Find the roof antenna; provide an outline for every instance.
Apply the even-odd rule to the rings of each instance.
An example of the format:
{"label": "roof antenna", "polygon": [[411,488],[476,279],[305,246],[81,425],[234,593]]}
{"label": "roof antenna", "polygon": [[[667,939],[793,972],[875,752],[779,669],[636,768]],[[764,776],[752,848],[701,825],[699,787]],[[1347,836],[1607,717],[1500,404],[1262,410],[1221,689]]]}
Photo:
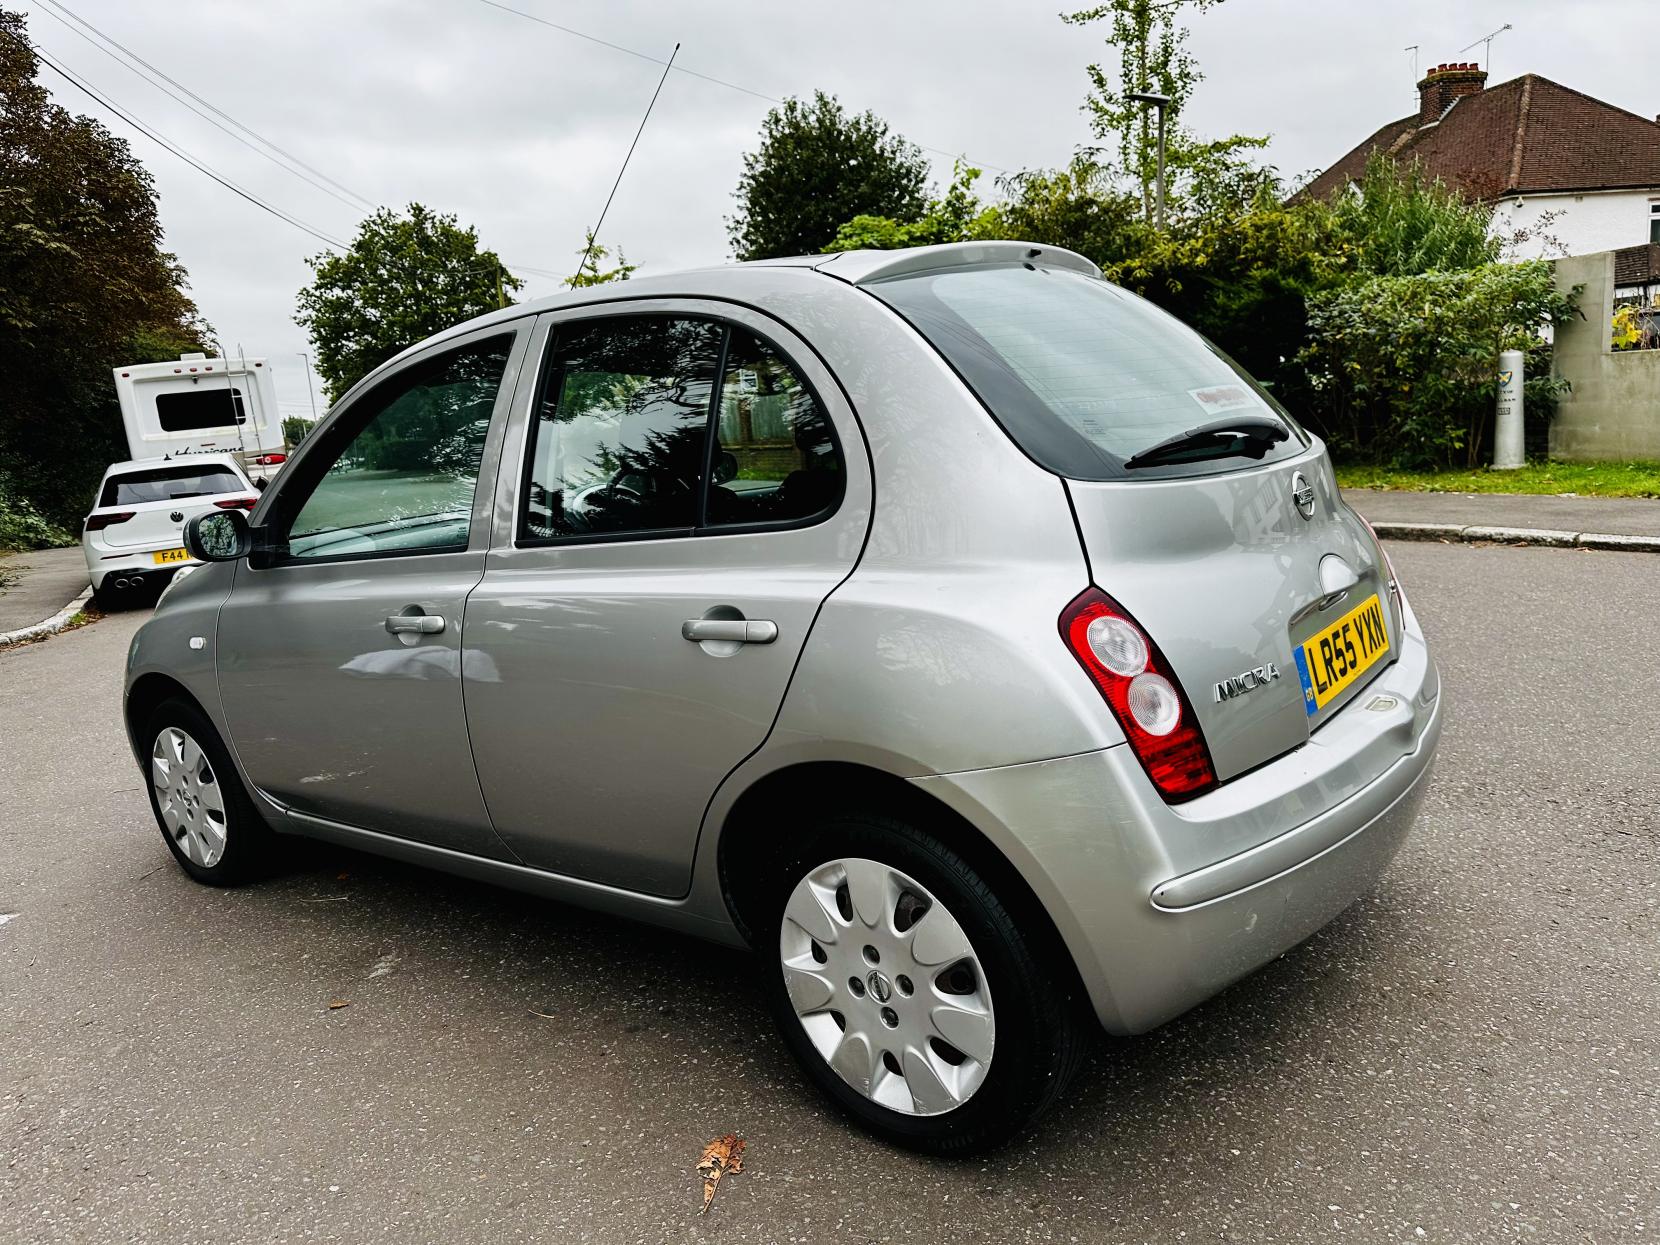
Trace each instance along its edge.
{"label": "roof antenna", "polygon": [[574,288],[588,263],[606,215],[642,133],[681,46],[678,41],[665,65],[663,72],[622,164],[597,222],[587,239],[587,245],[575,274],[567,282],[568,287]]}
{"label": "roof antenna", "polygon": [[1498,29],[1460,49],[1458,55],[1471,50],[1478,44],[1484,44],[1483,67],[1491,74],[1491,44],[1497,36],[1514,28],[1511,23],[1506,23]]}
{"label": "roof antenna", "polygon": [[1412,54],[1413,81],[1416,83],[1419,77],[1418,69],[1420,45],[1407,45],[1403,50]]}

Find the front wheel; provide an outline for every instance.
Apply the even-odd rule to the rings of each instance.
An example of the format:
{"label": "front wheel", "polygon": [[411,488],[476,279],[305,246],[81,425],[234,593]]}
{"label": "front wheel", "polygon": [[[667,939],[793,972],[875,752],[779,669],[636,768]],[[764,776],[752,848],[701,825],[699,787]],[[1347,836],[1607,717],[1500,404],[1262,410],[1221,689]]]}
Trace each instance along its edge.
{"label": "front wheel", "polygon": [[164,702],[150,715],[144,735],[152,810],[168,847],[177,862],[192,878],[209,885],[236,885],[261,875],[268,865],[275,836],[250,801],[216,729],[196,706],[178,698]]}
{"label": "front wheel", "polygon": [[767,976],[768,991],[784,1039],[818,1087],[866,1128],[898,1144],[938,1154],[967,1155],[998,1145],[1029,1125],[1058,1098],[1080,1057],[1082,1041],[1069,988],[1071,966],[1053,962],[1059,942],[1024,934],[996,892],[967,861],[926,830],[877,815],[848,815],[827,820],[779,872]]}

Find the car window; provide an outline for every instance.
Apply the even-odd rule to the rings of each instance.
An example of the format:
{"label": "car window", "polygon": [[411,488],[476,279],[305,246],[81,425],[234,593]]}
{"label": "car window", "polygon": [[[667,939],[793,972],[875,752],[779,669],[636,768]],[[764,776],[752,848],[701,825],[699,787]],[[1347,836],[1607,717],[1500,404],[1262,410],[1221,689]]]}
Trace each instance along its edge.
{"label": "car window", "polygon": [[844,474],[841,456],[826,415],[814,395],[786,360],[769,344],[742,328],[731,328],[719,401],[718,442],[707,503],[706,522],[711,526],[800,521],[835,507],[842,495]]}
{"label": "car window", "polygon": [[[339,446],[331,455],[326,444],[315,447],[329,464],[294,511],[295,500],[285,491],[278,509],[293,516],[282,529],[290,558],[314,558],[399,552],[465,549],[484,442],[512,344],[511,333],[429,358],[399,371],[358,400],[325,434]],[[306,492],[304,477],[294,485]]]}
{"label": "car window", "polygon": [[626,533],[689,531],[695,526],[708,449],[708,422],[723,330],[713,321],[656,316],[625,316],[561,326],[531,434],[528,477],[521,519],[521,534],[536,540]]}
{"label": "car window", "polygon": [[1268,461],[1301,453],[1308,442],[1290,416],[1246,373],[1197,333],[1148,302],[1106,282],[1071,272],[1010,264],[953,269],[876,282],[867,288],[909,320],[963,376],[1008,434],[1036,461],[1057,474],[1078,479],[1163,478],[1234,470],[1262,462],[1234,457],[1125,470],[1125,461],[1171,436],[1230,417],[1267,416],[1283,422],[1292,434],[1265,455]]}
{"label": "car window", "polygon": [[218,464],[153,468],[110,476],[104,483],[97,505],[103,507],[165,501],[248,491],[249,486],[229,467]]}

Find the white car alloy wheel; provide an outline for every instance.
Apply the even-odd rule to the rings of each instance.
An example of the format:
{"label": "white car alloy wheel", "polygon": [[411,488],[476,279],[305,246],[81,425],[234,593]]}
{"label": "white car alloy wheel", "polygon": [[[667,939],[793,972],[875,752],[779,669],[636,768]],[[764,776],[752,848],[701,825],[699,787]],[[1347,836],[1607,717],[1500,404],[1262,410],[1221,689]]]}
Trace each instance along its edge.
{"label": "white car alloy wheel", "polygon": [[959,922],[924,886],[897,870],[871,859],[851,858],[830,861],[812,870],[794,886],[780,928],[781,969],[790,1002],[813,1047],[845,1083],[873,1102],[908,1116],[937,1116],[963,1106],[984,1083],[993,1057],[995,1022],[991,997],[978,957]]}
{"label": "white car alloy wheel", "polygon": [[227,819],[223,793],[203,749],[185,730],[171,725],[157,733],[152,753],[150,774],[163,827],[181,851],[193,863],[205,869],[214,867],[224,854],[227,838]]}

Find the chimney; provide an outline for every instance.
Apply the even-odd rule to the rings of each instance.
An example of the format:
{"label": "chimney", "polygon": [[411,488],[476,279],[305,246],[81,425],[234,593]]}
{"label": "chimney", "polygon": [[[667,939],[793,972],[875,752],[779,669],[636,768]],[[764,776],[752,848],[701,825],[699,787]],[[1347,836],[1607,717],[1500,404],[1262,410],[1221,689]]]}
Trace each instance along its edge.
{"label": "chimney", "polygon": [[1446,63],[1432,68],[1418,84],[1420,95],[1420,128],[1437,123],[1456,99],[1482,92],[1488,74],[1475,63]]}

